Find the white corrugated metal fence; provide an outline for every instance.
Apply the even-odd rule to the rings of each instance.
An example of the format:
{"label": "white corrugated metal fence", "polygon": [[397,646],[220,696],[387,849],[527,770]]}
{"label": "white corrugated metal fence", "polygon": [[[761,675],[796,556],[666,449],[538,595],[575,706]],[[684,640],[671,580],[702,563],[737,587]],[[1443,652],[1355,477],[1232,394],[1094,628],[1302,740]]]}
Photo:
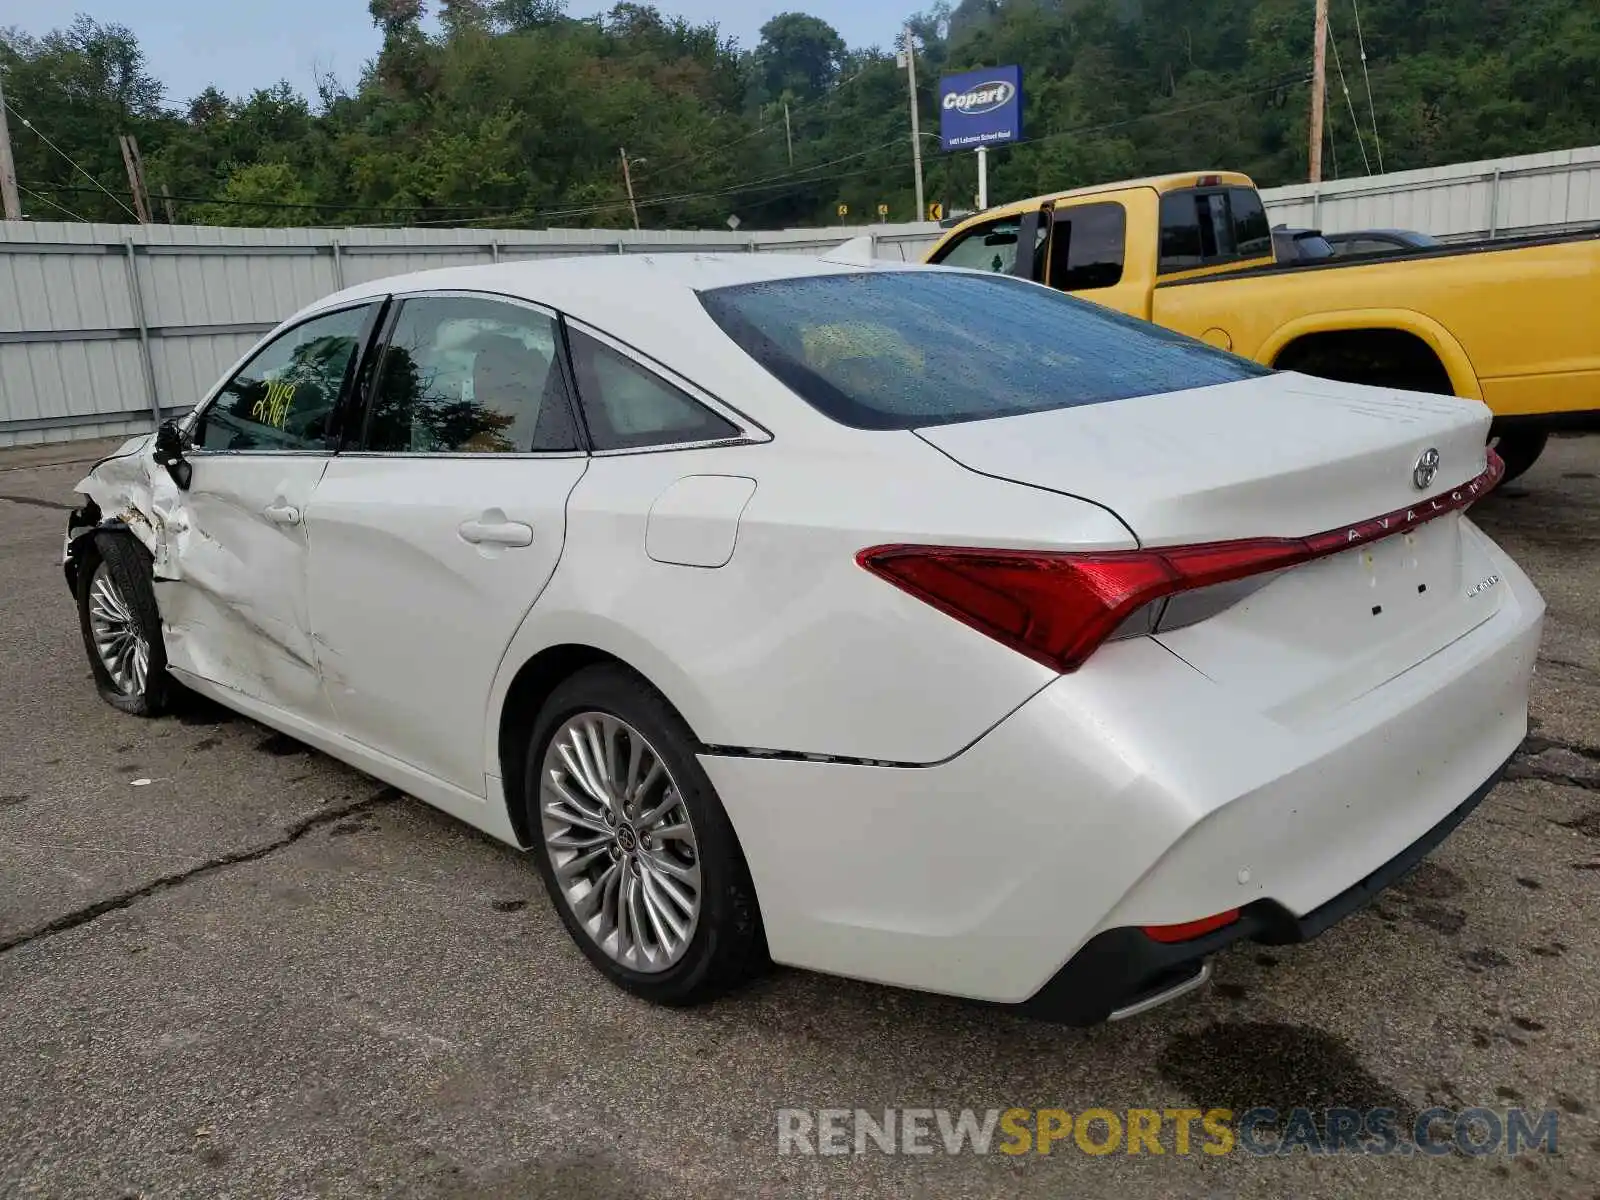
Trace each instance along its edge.
{"label": "white corrugated metal fence", "polygon": [[[147,431],[156,413],[187,409],[260,335],[299,307],[348,284],[426,268],[559,255],[702,251],[822,253],[853,237],[872,234],[880,257],[918,259],[941,233],[928,223],[765,232],[549,230],[273,229],[4,222],[0,224],[0,446]],[[1600,146],[1370,177],[1269,189],[1263,195],[1273,222],[1336,231],[1386,227],[1418,229],[1450,240],[1563,230],[1600,224]]]}
{"label": "white corrugated metal fence", "polygon": [[747,233],[561,230],[490,233],[473,230],[361,229],[249,229],[30,222],[0,222],[0,446],[141,432],[150,429],[156,413],[186,410],[264,333],[299,308],[346,285],[428,268],[566,255],[693,251],[823,253],[852,237],[872,235],[880,257],[918,259],[937,237],[937,226],[923,224]]}

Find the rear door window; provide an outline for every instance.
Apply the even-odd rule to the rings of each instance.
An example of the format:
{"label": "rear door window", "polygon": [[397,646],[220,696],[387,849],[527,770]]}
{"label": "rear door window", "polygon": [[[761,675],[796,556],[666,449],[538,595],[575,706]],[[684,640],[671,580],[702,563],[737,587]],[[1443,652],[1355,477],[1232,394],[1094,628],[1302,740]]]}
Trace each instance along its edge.
{"label": "rear door window", "polygon": [[1242,258],[1262,257],[1272,253],[1272,233],[1267,215],[1258,194],[1251,188],[1230,188],[1228,194],[1236,253]]}
{"label": "rear door window", "polygon": [[740,429],[637,360],[576,329],[569,329],[569,341],[580,400],[593,448],[598,451],[641,449],[731,440],[741,436]]}
{"label": "rear door window", "polygon": [[515,453],[569,451],[579,448],[579,440],[562,373],[556,363],[560,333],[554,315],[503,300],[458,295],[437,295],[405,299],[382,357],[367,419],[363,449],[383,453]]}
{"label": "rear door window", "polygon": [[1256,192],[1248,187],[1201,190],[1191,189],[1165,193],[1160,200],[1160,273],[1164,274],[1273,255],[1273,240],[1269,220]]}
{"label": "rear door window", "polygon": [[1124,265],[1126,229],[1126,211],[1120,203],[1095,203],[1056,210],[1051,223],[1050,285],[1063,291],[1081,291],[1112,287],[1121,281]]}
{"label": "rear door window", "polygon": [[865,429],[906,429],[1087,405],[1258,377],[1271,373],[1257,364],[1091,302],[1006,276],[951,272],[879,270],[820,275],[714,289],[699,294],[708,314],[748,354],[808,403],[839,423]]}

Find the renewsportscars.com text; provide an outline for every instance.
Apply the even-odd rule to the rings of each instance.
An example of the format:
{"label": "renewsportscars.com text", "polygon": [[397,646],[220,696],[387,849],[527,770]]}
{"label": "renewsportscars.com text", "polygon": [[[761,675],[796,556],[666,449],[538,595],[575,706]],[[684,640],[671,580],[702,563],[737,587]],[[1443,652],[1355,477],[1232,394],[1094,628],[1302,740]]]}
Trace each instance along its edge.
{"label": "renewsportscars.com text", "polygon": [[1060,1108],[1017,1108],[1003,1110],[790,1108],[776,1110],[777,1149],[780,1155],[912,1154],[919,1155],[1084,1153],[1090,1155],[1285,1155],[1294,1153],[1423,1156],[1556,1153],[1559,1114],[1555,1111],[1429,1108],[1410,1119],[1389,1108],[1279,1109],[1260,1107],[1237,1113],[1230,1109],[1089,1109],[1076,1113]]}

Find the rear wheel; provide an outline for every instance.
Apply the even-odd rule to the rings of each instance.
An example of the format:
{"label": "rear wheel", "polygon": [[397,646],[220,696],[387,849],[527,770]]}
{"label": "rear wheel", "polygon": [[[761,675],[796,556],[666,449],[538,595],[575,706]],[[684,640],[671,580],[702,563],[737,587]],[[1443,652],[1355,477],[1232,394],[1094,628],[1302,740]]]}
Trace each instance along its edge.
{"label": "rear wheel", "polygon": [[1503,461],[1506,469],[1504,481],[1508,482],[1519,477],[1532,467],[1543,453],[1548,440],[1548,432],[1535,430],[1498,435],[1493,441],[1497,453]]}
{"label": "rear wheel", "polygon": [[646,683],[621,667],[604,665],[584,669],[557,686],[534,722],[524,794],[536,863],[564,925],[589,960],[613,982],[638,996],[661,1004],[690,1005],[715,997],[757,973],[766,957],[753,884],[730,822],[694,753],[695,741],[684,720]]}
{"label": "rear wheel", "polygon": [[81,632],[100,695],[112,706],[136,716],[156,716],[166,708],[171,693],[158,610],[152,584],[151,559],[142,546],[126,534],[103,532],[94,535],[92,546],[86,549],[80,565],[78,602]]}

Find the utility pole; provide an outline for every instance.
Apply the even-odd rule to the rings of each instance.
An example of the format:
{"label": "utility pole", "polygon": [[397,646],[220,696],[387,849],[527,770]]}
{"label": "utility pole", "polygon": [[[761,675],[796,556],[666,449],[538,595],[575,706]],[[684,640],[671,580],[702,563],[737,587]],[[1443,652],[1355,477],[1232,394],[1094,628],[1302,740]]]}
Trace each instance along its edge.
{"label": "utility pole", "polygon": [[641,228],[640,222],[632,185],[629,160],[626,154],[625,148],[619,148],[625,184],[634,224],[636,230]]}
{"label": "utility pole", "polygon": [[[2,83],[0,83],[0,198],[3,202],[4,220],[19,221],[22,217],[7,117],[7,112]],[[4,69],[0,69],[1,77]]]}
{"label": "utility pole", "polygon": [[138,194],[142,200],[144,214],[148,222],[154,222],[154,210],[145,176],[141,154],[136,139],[133,135],[128,135],[127,140],[133,164]]}
{"label": "utility pole", "polygon": [[[925,212],[918,102],[916,84],[914,42],[911,28],[908,23],[904,28],[905,54],[908,76],[912,146],[915,177],[915,212],[920,215]],[[1325,4],[1327,0],[1319,0]]]}
{"label": "utility pole", "polygon": [[789,166],[793,167],[794,159],[790,118],[790,108],[786,99],[783,106]]}
{"label": "utility pole", "polygon": [[133,200],[136,217],[141,224],[150,224],[149,211],[142,192],[135,154],[131,138],[126,135],[119,135],[119,145],[124,163]]}
{"label": "utility pole", "polygon": [[1326,41],[1328,25],[1328,0],[1316,0],[1309,154],[1309,181],[1314,184],[1322,182],[1322,154],[1326,76]]}
{"label": "utility pole", "polygon": [[161,188],[165,211],[168,224],[176,224],[175,210],[173,201],[167,184],[163,181]]}

